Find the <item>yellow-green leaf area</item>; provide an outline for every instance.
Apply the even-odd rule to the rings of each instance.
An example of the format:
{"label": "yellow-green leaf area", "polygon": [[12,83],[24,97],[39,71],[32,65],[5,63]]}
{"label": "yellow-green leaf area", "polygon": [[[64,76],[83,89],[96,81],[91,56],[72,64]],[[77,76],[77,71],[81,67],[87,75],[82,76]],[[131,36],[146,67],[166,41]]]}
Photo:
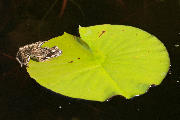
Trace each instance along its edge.
{"label": "yellow-green leaf area", "polygon": [[29,66],[27,69],[31,77],[35,79],[39,83],[43,86],[56,92],[69,97],[76,98],[87,99],[85,100],[103,101],[115,95],[121,95],[127,98],[131,98],[137,95],[144,94],[152,84],[159,85],[162,81],[167,73],[170,63],[168,53],[163,43],[154,36],[140,29],[133,27],[129,26],[117,25],[95,25],[97,26],[85,27],[80,27],[79,30],[80,34],[80,38],[66,33],[63,35],[52,39],[45,43],[42,47],[49,47],[58,46],[62,51],[62,55],[58,57],[45,62],[36,62],[30,59]]}

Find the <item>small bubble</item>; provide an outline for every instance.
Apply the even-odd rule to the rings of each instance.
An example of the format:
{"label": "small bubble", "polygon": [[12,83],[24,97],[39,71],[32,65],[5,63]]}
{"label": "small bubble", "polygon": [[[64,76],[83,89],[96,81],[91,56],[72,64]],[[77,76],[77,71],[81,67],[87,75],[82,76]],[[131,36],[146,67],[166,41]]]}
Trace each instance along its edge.
{"label": "small bubble", "polygon": [[139,95],[135,95],[135,97],[141,96]]}
{"label": "small bubble", "polygon": [[63,108],[61,107],[63,106],[59,106],[59,109]]}
{"label": "small bubble", "polygon": [[155,87],[156,85],[157,84],[154,84],[150,85],[150,87]]}
{"label": "small bubble", "polygon": [[179,83],[179,81],[176,82]]}
{"label": "small bubble", "polygon": [[179,44],[176,44],[173,46],[178,47],[179,47]]}

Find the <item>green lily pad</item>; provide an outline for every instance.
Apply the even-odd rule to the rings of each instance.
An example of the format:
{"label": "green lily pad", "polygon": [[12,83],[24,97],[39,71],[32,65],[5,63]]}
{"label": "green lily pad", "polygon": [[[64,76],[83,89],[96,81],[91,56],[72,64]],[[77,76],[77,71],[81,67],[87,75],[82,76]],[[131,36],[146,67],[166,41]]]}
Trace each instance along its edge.
{"label": "green lily pad", "polygon": [[30,60],[27,70],[32,78],[45,87],[63,95],[68,96],[74,98],[79,98],[89,100],[99,101],[103,101],[115,95],[121,95],[127,98],[131,98],[137,95],[144,94],[152,84],[157,85],[161,83],[163,79],[166,75],[170,64],[168,53],[166,49],[162,43],[154,36],[140,29],[129,26],[117,25],[96,25],[98,26],[84,27],[79,27],[80,34],[80,38],[66,33],[63,35],[52,39],[45,43],[42,47],[50,47],[57,46],[63,51],[62,55],[56,58],[52,58],[50,61],[42,62],[38,62]]}

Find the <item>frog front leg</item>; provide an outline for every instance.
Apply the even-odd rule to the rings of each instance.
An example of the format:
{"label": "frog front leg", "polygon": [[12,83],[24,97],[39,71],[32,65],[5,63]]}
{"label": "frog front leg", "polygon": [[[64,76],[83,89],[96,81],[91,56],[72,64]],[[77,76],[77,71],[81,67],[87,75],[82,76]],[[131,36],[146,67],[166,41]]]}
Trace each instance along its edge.
{"label": "frog front leg", "polygon": [[17,54],[16,59],[20,64],[22,68],[24,64],[26,66],[28,67],[28,64],[30,60],[30,56],[28,55],[24,55],[23,53],[23,56],[19,55],[21,53]]}

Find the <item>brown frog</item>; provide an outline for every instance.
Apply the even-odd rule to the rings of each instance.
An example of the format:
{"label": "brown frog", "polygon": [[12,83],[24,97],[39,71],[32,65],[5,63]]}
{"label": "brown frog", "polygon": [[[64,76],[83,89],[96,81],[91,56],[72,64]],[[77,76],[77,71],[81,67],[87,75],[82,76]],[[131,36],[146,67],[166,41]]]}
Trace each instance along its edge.
{"label": "brown frog", "polygon": [[57,57],[61,55],[62,53],[62,51],[56,46],[55,46],[51,48],[46,47],[42,48],[41,46],[46,42],[48,41],[41,42],[43,41],[40,41],[38,42],[26,45],[22,47],[20,47],[18,52],[17,53],[16,57],[17,61],[21,64],[21,68],[23,65],[28,66],[28,64],[30,60],[31,59],[32,59],[39,62],[43,62],[49,60],[51,58]]}

